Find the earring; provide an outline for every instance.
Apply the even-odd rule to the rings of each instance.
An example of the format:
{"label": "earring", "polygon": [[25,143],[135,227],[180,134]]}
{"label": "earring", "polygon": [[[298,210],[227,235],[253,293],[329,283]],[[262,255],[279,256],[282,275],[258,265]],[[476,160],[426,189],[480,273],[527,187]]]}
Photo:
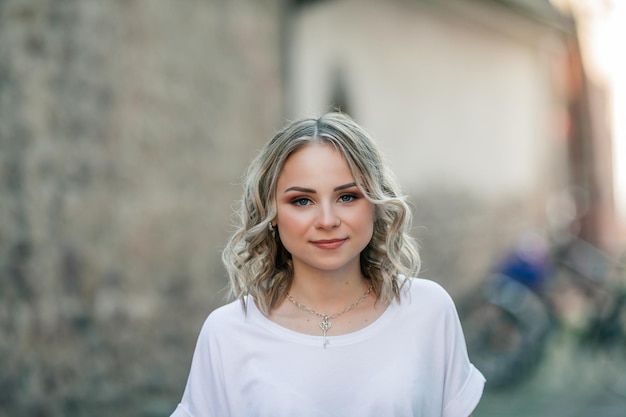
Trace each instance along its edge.
{"label": "earring", "polygon": [[269,221],[268,226],[269,230],[271,235],[274,236],[275,234],[275,226],[270,222]]}

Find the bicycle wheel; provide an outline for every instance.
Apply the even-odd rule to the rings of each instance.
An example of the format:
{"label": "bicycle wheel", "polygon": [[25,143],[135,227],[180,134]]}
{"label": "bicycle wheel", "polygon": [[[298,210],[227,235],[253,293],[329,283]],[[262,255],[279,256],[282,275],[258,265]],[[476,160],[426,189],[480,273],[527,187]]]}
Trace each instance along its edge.
{"label": "bicycle wheel", "polygon": [[464,320],[464,328],[469,355],[472,362],[486,376],[488,388],[495,388],[507,386],[521,379],[525,374],[526,368],[525,364],[529,362],[528,358],[535,355],[524,347],[524,329],[516,319],[511,314],[492,304],[484,304],[472,311]]}
{"label": "bicycle wheel", "polygon": [[541,359],[545,346],[550,323],[546,307],[533,292],[517,282],[508,280],[499,280],[491,283],[487,288],[487,299],[478,302],[471,308],[465,310],[462,318],[470,358],[477,368],[481,370],[487,379],[486,388],[496,388],[505,387],[520,381],[534,369]]}

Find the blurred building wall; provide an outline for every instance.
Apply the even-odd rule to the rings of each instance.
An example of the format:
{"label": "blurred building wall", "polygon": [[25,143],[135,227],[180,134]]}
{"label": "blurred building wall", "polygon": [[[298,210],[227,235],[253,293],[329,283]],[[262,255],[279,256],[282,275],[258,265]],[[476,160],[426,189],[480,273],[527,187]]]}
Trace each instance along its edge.
{"label": "blurred building wall", "polygon": [[567,109],[567,33],[494,2],[469,1],[399,2],[337,0],[302,8],[294,25],[290,53],[290,111],[293,116],[320,113],[331,107],[339,96],[341,105],[363,124],[382,145],[400,180],[416,206],[416,236],[422,241],[425,275],[442,282],[453,292],[473,286],[484,274],[499,251],[505,249],[521,233],[547,227],[546,205],[550,197],[568,184],[567,135],[565,124]]}

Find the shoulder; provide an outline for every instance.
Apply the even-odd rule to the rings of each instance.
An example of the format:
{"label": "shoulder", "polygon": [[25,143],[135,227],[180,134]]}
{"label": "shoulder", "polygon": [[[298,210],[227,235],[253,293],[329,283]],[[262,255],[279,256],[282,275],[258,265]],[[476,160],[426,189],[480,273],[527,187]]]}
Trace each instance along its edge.
{"label": "shoulder", "polygon": [[204,321],[201,332],[201,336],[207,336],[211,334],[221,333],[226,330],[235,327],[239,323],[245,320],[246,314],[240,300],[236,300],[219,307],[212,311]]}
{"label": "shoulder", "polygon": [[438,283],[431,280],[419,278],[409,278],[402,290],[401,295],[401,304],[407,304],[421,309],[426,308],[436,310],[456,310],[453,300],[447,291]]}
{"label": "shoulder", "polygon": [[242,302],[239,300],[234,300],[213,310],[207,317],[207,321],[212,322],[219,322],[225,320],[237,319],[241,318],[245,316],[245,311]]}
{"label": "shoulder", "polygon": [[407,283],[402,292],[402,297],[420,297],[433,298],[445,302],[451,301],[451,298],[448,292],[438,283],[434,281],[426,279],[413,277],[407,279]]}

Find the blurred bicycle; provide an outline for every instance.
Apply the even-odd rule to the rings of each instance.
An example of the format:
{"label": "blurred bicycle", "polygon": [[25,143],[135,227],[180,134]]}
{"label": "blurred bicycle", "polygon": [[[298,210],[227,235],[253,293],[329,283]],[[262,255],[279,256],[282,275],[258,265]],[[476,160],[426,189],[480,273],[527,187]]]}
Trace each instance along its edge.
{"label": "blurred bicycle", "polygon": [[549,240],[538,234],[530,233],[521,237],[519,242],[496,266],[478,292],[461,303],[459,307],[471,360],[486,376],[488,389],[510,386],[525,379],[540,363],[551,335],[557,328],[574,327],[580,343],[602,349],[607,359],[607,376],[611,376],[609,388],[626,396],[626,293],[624,263],[616,261],[599,249],[571,233],[553,235]]}

